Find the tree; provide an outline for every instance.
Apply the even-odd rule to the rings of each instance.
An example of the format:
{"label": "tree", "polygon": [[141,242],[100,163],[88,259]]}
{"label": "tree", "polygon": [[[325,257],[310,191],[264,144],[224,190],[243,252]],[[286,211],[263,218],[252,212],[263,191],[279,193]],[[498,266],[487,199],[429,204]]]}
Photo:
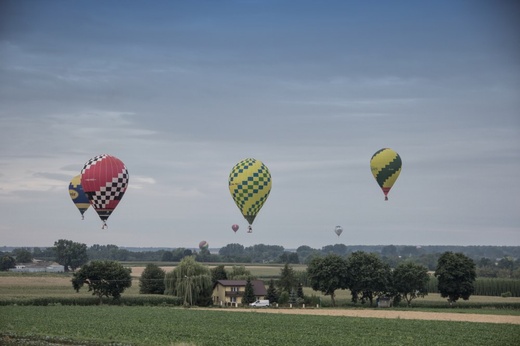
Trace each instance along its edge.
{"label": "tree", "polygon": [[339,289],[345,289],[348,287],[349,279],[347,272],[346,261],[338,255],[334,254],[330,254],[324,257],[314,257],[310,262],[307,269],[310,283],[313,290],[322,292],[325,295],[330,295],[332,306],[335,306],[335,291]]}
{"label": "tree", "polygon": [[398,256],[398,254],[397,249],[395,245],[387,245],[389,246],[384,246],[381,251],[381,255],[387,257],[394,257]]}
{"label": "tree", "polygon": [[298,254],[298,257],[302,263],[308,263],[306,262],[311,259],[309,258],[314,255],[319,254],[319,250],[315,249],[312,248],[306,245],[302,245],[296,249],[296,253]]}
{"label": "tree", "polygon": [[275,287],[274,281],[275,280],[271,279],[267,290],[267,294],[266,298],[269,300],[270,304],[278,302],[278,293]]}
{"label": "tree", "polygon": [[209,250],[207,249],[201,249],[199,253],[197,254],[196,255],[196,260],[199,262],[210,262],[211,260],[211,254]]}
{"label": "tree", "polygon": [[16,264],[16,262],[14,258],[8,255],[3,255],[0,260],[0,271],[7,271],[11,268],[15,268]]}
{"label": "tree", "polygon": [[144,294],[163,294],[165,289],[164,279],[165,277],[165,271],[155,264],[148,264],[144,270],[139,280],[140,289],[139,293]]}
{"label": "tree", "polygon": [[189,256],[182,259],[182,260],[176,268],[165,276],[165,294],[176,296],[183,298],[185,306],[199,305],[200,306],[206,306],[211,304],[212,284],[210,270],[205,266],[195,261],[194,256]]}
{"label": "tree", "polygon": [[161,257],[161,261],[164,262],[170,262],[174,261],[174,256],[172,252],[173,251],[164,251],[164,252]]}
{"label": "tree", "polygon": [[346,245],[344,244],[335,244],[333,245],[329,245],[322,247],[322,250],[321,250],[323,254],[336,254],[340,256],[343,256],[347,254],[348,249]]}
{"label": "tree", "polygon": [[298,297],[297,293],[294,288],[292,288],[289,294],[289,303],[292,304],[296,304],[298,301]]}
{"label": "tree", "polygon": [[87,249],[86,244],[78,243],[68,240],[60,239],[54,243],[54,250],[56,257],[56,262],[64,266],[64,271],[68,273],[69,269],[73,271],[88,262]]}
{"label": "tree", "polygon": [[253,286],[250,279],[248,278],[246,282],[245,290],[242,299],[241,303],[244,305],[248,305],[256,301],[256,298],[254,292]]}
{"label": "tree", "polygon": [[211,274],[212,282],[212,286],[213,286],[220,280],[227,280],[227,273],[224,265],[219,265],[210,270]]}
{"label": "tree", "polygon": [[92,291],[92,294],[99,297],[99,304],[102,304],[102,297],[113,297],[113,299],[119,299],[125,289],[131,287],[132,282],[131,273],[131,269],[123,267],[119,262],[105,260],[103,261],[92,261],[91,263],[83,265],[78,272],[74,273],[72,280],[73,287],[77,292],[82,288],[85,283],[88,287],[88,291]]}
{"label": "tree", "polygon": [[423,297],[428,294],[427,289],[427,285],[429,281],[428,269],[424,266],[410,261],[406,261],[398,265],[392,273],[392,277],[393,289],[402,297],[407,301],[407,305],[410,306],[412,300],[418,297]]}
{"label": "tree", "polygon": [[358,251],[351,254],[347,260],[347,265],[348,275],[350,280],[348,288],[350,289],[353,302],[357,302],[360,293],[361,295],[361,301],[364,302],[367,298],[372,306],[373,302],[373,298],[386,292],[390,287],[391,274],[390,267],[381,260],[376,254]]}
{"label": "tree", "polygon": [[219,255],[223,257],[227,260],[233,261],[244,256],[244,246],[237,243],[232,243],[220,248],[219,253]]}
{"label": "tree", "polygon": [[17,248],[12,251],[13,256],[15,256],[17,264],[18,263],[31,263],[33,259],[33,257],[32,252],[25,248]]}
{"label": "tree", "polygon": [[278,261],[280,263],[286,263],[295,264],[299,264],[299,258],[297,253],[285,251],[279,258]]}
{"label": "tree", "polygon": [[233,280],[245,280],[248,278],[254,279],[254,278],[251,274],[251,273],[244,265],[238,266],[233,265],[231,272],[227,274],[228,279]]}
{"label": "tree", "polygon": [[280,270],[280,278],[278,282],[278,286],[283,293],[283,291],[287,292],[290,292],[298,283],[295,275],[294,270],[288,263],[285,263],[284,267]]}
{"label": "tree", "polygon": [[299,283],[297,291],[297,296],[299,299],[303,299],[305,298],[303,290],[303,285],[300,283]]}
{"label": "tree", "polygon": [[438,264],[434,275],[438,278],[438,289],[442,297],[448,297],[450,305],[455,302],[460,298],[467,300],[474,291],[474,282],[476,278],[476,266],[473,260],[461,253],[454,253],[449,251],[442,254],[438,261]]}

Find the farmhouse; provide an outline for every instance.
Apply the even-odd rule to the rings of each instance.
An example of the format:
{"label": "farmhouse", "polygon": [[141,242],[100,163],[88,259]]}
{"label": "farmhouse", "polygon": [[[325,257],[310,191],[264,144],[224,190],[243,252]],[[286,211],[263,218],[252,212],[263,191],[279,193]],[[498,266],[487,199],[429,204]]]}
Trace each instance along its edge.
{"label": "farmhouse", "polygon": [[[237,306],[241,303],[241,299],[245,293],[246,280],[218,280],[215,286],[214,284],[212,298],[213,296],[213,304],[218,305],[227,305],[225,306],[233,305]],[[259,280],[251,280],[255,297],[258,300],[265,299],[267,292],[263,281]]]}

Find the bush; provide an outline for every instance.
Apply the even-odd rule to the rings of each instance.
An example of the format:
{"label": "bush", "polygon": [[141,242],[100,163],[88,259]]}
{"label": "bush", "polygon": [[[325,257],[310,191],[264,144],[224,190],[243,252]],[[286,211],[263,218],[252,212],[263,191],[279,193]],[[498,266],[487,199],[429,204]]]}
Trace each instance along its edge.
{"label": "bush", "polygon": [[139,293],[144,294],[163,294],[165,289],[165,285],[164,281],[165,275],[165,271],[155,264],[148,264],[142,274],[139,280],[139,284],[140,288]]}
{"label": "bush", "polygon": [[512,293],[508,291],[509,292],[505,292],[501,294],[501,297],[506,298],[512,297]]}
{"label": "bush", "polygon": [[[46,297],[44,298],[36,298],[20,300],[21,299],[12,299],[0,300],[0,306],[14,305],[29,306],[56,306],[60,305],[67,306],[84,306],[99,305],[99,299],[94,297]],[[183,301],[182,297],[168,296],[156,296],[122,297],[118,300],[103,298],[103,304],[111,305],[134,306],[181,306]]]}

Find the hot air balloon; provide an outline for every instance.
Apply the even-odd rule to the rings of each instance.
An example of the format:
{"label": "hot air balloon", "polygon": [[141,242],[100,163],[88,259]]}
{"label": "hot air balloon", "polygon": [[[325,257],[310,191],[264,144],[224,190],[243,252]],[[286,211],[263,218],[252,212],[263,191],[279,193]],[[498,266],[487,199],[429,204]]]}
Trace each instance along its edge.
{"label": "hot air balloon", "polygon": [[77,175],[70,181],[69,186],[69,194],[73,202],[77,208],[80,212],[83,220],[84,218],[84,214],[86,210],[90,207],[89,199],[85,193],[81,184],[81,175]]}
{"label": "hot air balloon", "polygon": [[337,235],[338,237],[342,234],[343,230],[341,226],[336,226],[334,231]]}
{"label": "hot air balloon", "polygon": [[94,157],[86,162],[81,172],[81,183],[86,194],[91,204],[98,214],[103,223],[102,229],[107,228],[106,221],[115,209],[126,191],[129,180],[129,174],[123,162],[114,156],[103,154]]}
{"label": "hot air balloon", "polygon": [[236,233],[238,231],[239,227],[239,225],[237,224],[233,224],[231,228],[232,228],[232,230]]}
{"label": "hot air balloon", "polygon": [[385,200],[388,200],[388,194],[398,177],[401,171],[402,162],[398,153],[391,149],[387,148],[383,148],[376,152],[372,157],[370,163],[371,170],[374,177],[381,188],[385,196]]}
{"label": "hot air balloon", "polygon": [[252,224],[268,197],[271,189],[271,176],[267,167],[260,161],[253,158],[247,158],[237,163],[232,169],[229,176],[229,189],[233,199],[244,217],[249,222],[248,233],[252,233]]}
{"label": "hot air balloon", "polygon": [[209,246],[208,242],[204,241],[201,241],[199,244],[199,249],[202,250],[208,250]]}

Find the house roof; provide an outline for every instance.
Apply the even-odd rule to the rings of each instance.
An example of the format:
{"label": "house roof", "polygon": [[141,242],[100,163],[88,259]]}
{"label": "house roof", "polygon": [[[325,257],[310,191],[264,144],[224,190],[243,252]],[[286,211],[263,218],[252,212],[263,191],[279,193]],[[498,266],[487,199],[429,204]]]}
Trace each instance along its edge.
{"label": "house roof", "polygon": [[[251,282],[255,296],[264,296],[268,293],[262,280],[251,280]],[[245,287],[247,282],[246,280],[218,280],[216,284],[214,285],[220,284],[225,287]]]}

